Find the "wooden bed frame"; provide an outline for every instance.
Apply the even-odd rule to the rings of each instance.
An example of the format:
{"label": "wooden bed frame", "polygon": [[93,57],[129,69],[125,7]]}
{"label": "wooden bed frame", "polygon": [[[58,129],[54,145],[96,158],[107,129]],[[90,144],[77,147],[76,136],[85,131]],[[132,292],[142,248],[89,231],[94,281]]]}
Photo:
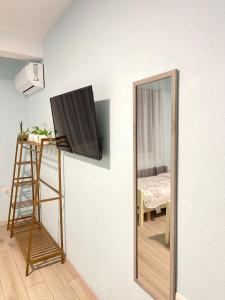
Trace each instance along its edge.
{"label": "wooden bed frame", "polygon": [[[137,210],[139,221],[139,226],[143,226],[144,220],[144,214],[156,210],[155,208],[147,208],[144,203],[144,192],[138,189],[137,194]],[[165,236],[165,240],[166,244],[169,244],[170,234],[170,200],[169,200],[164,204],[159,206],[160,209],[165,208],[166,208],[166,221]]]}

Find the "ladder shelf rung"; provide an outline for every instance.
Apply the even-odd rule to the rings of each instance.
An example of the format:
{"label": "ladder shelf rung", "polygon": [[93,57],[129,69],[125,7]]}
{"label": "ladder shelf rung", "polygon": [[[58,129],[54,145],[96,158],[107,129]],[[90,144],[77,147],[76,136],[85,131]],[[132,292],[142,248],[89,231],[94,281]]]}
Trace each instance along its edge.
{"label": "ladder shelf rung", "polygon": [[17,209],[22,208],[33,206],[33,200],[31,199],[29,200],[24,200],[19,202],[13,203],[12,202],[12,207]]}
{"label": "ladder shelf rung", "polygon": [[14,186],[22,186],[36,184],[39,182],[36,180],[28,180],[30,181],[23,180],[25,181],[20,181],[17,183],[18,182],[14,182]]}
{"label": "ladder shelf rung", "polygon": [[[24,176],[26,177],[19,177],[19,180],[27,179],[31,179],[33,177],[29,176]],[[14,178],[15,182],[17,179],[18,178]]]}
{"label": "ladder shelf rung", "polygon": [[19,202],[13,203],[12,202],[12,207],[17,209],[21,208],[30,207],[34,205],[39,205],[43,202],[47,202],[57,200],[60,198],[58,197],[54,197],[52,198],[48,198],[40,200],[37,200],[33,201],[32,199],[28,200],[24,200]]}
{"label": "ladder shelf rung", "polygon": [[[17,222],[26,220],[32,218],[32,215],[27,215],[29,216],[22,216],[17,218],[13,218],[15,219],[13,220]],[[12,219],[9,220],[9,226],[12,222]]]}
{"label": "ladder shelf rung", "polygon": [[48,198],[40,200],[39,201],[40,203],[44,202],[55,201],[53,200],[58,200],[61,198],[59,197],[51,197],[53,198]]}
{"label": "ladder shelf rung", "polygon": [[16,162],[17,165],[30,165],[32,163],[33,164],[37,163],[34,161],[23,161],[19,162]]}
{"label": "ladder shelf rung", "polygon": [[[22,219],[18,219],[14,221],[14,233],[15,235],[21,232],[26,232],[30,231],[32,223],[32,216],[27,216],[26,218]],[[40,228],[40,224],[36,219],[35,222],[33,224],[33,229],[35,229]],[[12,225],[12,219],[9,225],[9,229],[11,229]]]}

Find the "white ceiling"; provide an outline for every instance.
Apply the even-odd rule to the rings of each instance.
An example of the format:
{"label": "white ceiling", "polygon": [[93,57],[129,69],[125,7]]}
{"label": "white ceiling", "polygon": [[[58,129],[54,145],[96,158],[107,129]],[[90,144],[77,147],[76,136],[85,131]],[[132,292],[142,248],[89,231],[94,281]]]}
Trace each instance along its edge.
{"label": "white ceiling", "polygon": [[65,10],[68,6],[73,0],[0,0],[0,31],[3,31],[11,33],[15,33],[33,36],[34,37],[42,38],[47,32],[55,22],[60,15],[62,15]]}

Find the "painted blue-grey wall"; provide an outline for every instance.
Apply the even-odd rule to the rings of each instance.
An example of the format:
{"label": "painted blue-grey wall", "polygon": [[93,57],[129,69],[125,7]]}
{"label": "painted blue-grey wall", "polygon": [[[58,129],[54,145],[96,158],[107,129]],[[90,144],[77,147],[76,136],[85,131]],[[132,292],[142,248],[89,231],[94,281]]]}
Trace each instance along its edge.
{"label": "painted blue-grey wall", "polygon": [[0,142],[0,162],[1,160],[0,169],[0,221],[5,221],[7,217],[9,202],[9,196],[3,192],[3,188],[11,187],[12,173],[13,171],[14,155],[15,150],[17,133],[19,132],[19,121],[24,121],[24,125],[27,126],[27,99],[18,92],[15,87],[14,78],[20,69],[24,66],[24,62],[5,58],[0,58]]}
{"label": "painted blue-grey wall", "polygon": [[8,58],[0,57],[0,79],[14,80],[15,77],[18,72],[22,69],[25,64],[25,62],[24,60],[20,60],[12,59]]}

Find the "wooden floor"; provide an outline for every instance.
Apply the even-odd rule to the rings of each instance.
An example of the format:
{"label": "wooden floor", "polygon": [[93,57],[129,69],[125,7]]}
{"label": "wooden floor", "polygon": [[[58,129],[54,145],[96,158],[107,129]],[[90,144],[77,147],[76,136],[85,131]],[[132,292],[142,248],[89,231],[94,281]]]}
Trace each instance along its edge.
{"label": "wooden floor", "polygon": [[166,216],[162,214],[158,215],[152,212],[152,218],[147,221],[145,221],[143,226],[138,226],[138,280],[145,289],[150,290],[155,297],[156,300],[169,300],[169,290],[170,268],[170,254],[168,246],[166,246],[165,241],[165,236]]}
{"label": "wooden floor", "polygon": [[31,273],[27,278],[25,275],[25,262],[15,239],[9,237],[9,233],[6,229],[6,226],[0,226],[0,299],[11,300],[15,299],[20,300],[32,299],[41,300],[53,299],[60,300],[68,299],[83,300],[97,300],[86,287],[83,282],[70,264],[71,263],[66,262],[63,264],[59,263],[51,263],[47,266],[39,266],[39,268]]}

